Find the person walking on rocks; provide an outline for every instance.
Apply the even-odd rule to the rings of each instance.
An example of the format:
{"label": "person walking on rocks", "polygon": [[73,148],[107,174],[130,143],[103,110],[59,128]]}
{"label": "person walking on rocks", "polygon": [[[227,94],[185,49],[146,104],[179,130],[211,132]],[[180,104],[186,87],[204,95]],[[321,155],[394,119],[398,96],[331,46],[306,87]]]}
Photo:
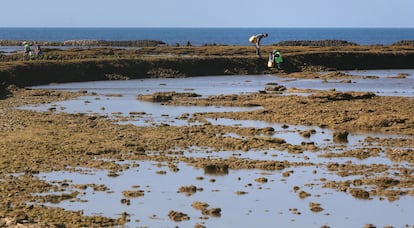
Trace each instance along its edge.
{"label": "person walking on rocks", "polygon": [[32,55],[32,51],[30,46],[31,46],[28,42],[24,41],[23,43],[24,47],[24,51],[23,58],[24,60],[29,59],[30,59],[30,58]]}
{"label": "person walking on rocks", "polygon": [[36,42],[34,42],[34,52],[35,56],[41,56],[43,54],[42,51],[41,46]]}
{"label": "person walking on rocks", "polygon": [[260,53],[260,45],[261,39],[268,37],[268,34],[266,33],[261,33],[263,34],[258,34],[250,37],[249,40],[250,42],[255,44],[256,50],[256,54],[257,56],[261,56]]}

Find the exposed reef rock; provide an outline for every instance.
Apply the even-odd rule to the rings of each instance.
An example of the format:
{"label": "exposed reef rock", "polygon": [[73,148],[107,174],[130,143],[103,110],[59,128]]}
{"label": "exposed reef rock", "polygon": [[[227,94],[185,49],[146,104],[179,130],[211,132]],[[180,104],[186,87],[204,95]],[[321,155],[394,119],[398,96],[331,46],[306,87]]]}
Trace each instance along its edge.
{"label": "exposed reef rock", "polygon": [[194,93],[179,93],[172,91],[174,92],[156,92],[151,95],[138,95],[136,99],[141,100],[153,102],[164,102],[169,101],[174,99],[178,99],[186,97],[200,97],[201,95]]}
{"label": "exposed reef rock", "polygon": [[[155,40],[138,40],[118,41],[96,40],[67,40],[62,42],[56,41],[36,41],[39,45],[46,46],[91,46],[114,47],[150,47],[162,45],[166,45],[164,42]],[[20,46],[25,40],[0,40],[0,46]],[[33,41],[29,41],[29,43],[31,42]]]}
{"label": "exposed reef rock", "polygon": [[317,98],[324,99],[332,101],[344,100],[363,99],[368,99],[372,98],[376,96],[375,93],[369,92],[346,92],[326,91],[322,91],[324,92],[319,92],[311,95],[308,97],[313,98]]}
{"label": "exposed reef rock", "polygon": [[342,40],[319,40],[315,41],[311,40],[298,40],[296,41],[282,41],[276,44],[276,45],[283,46],[319,46],[323,47],[330,46],[356,46],[359,44]]}
{"label": "exposed reef rock", "polygon": [[397,46],[414,46],[414,40],[402,40],[400,41],[392,44],[392,45]]}

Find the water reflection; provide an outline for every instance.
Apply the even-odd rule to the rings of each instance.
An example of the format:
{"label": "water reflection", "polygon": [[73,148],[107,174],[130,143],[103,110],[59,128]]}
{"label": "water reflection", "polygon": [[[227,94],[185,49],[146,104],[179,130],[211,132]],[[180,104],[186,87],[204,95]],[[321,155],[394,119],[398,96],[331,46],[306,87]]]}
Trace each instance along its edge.
{"label": "water reflection", "polygon": [[[322,188],[322,179],[333,180],[338,178],[318,167],[318,176],[315,176],[315,167],[299,167],[291,169],[288,176],[278,171],[238,170],[230,170],[224,175],[207,176],[203,170],[193,168],[184,164],[178,164],[178,172],[168,171],[167,164],[155,162],[139,162],[139,165],[121,172],[118,177],[109,177],[107,172],[103,171],[82,169],[77,172],[64,171],[39,174],[41,178],[51,183],[60,184],[59,190],[66,187],[66,191],[79,191],[78,199],[49,205],[62,207],[71,210],[82,210],[85,215],[101,215],[115,218],[126,212],[129,216],[128,227],[148,226],[153,227],[192,227],[198,223],[210,227],[269,227],[273,226],[284,227],[306,227],[310,226],[320,227],[327,224],[333,227],[363,227],[369,220],[380,226],[391,224],[401,227],[412,222],[410,214],[414,208],[414,199],[410,197],[402,197],[398,202],[389,202],[376,199],[365,201],[358,200],[345,193]],[[220,218],[205,216],[191,206],[195,202],[204,202],[215,208],[220,208],[222,213]],[[183,212],[190,216],[190,220],[177,223],[167,218],[170,210]],[[140,197],[131,197],[128,204],[123,203],[125,198],[123,191],[139,191],[143,193]],[[191,185],[201,190],[193,194],[182,194],[177,191],[182,187]],[[309,202],[318,202],[324,210],[320,213],[312,212],[309,207]],[[97,185],[105,186],[105,190],[100,190],[89,187],[85,189],[78,186],[95,186]],[[307,192],[309,196],[305,198],[300,197],[299,191]],[[64,186],[60,185],[63,181],[70,184]],[[296,186],[304,186],[298,190]]]}
{"label": "water reflection", "polygon": [[[343,80],[347,78],[342,78],[339,80],[332,80],[324,81],[320,79],[308,79],[286,80],[280,83],[289,88],[327,90],[332,89],[343,92],[349,91],[364,92],[371,92],[381,96],[403,96],[414,97],[414,70],[371,70],[369,71],[351,71],[345,72],[351,75],[362,76],[373,76],[375,77],[361,78],[350,78],[351,82],[349,83],[344,83]],[[402,78],[395,77],[400,74],[403,74],[407,76]]]}
{"label": "water reflection", "polygon": [[[215,125],[234,126],[241,127],[264,128],[272,127],[274,130],[272,137],[275,138],[280,138],[284,139],[287,143],[295,145],[300,145],[304,143],[313,143],[319,147],[323,147],[331,144],[337,132],[332,131],[328,129],[315,126],[291,125],[289,126],[285,124],[270,123],[265,121],[249,120],[238,120],[222,118],[207,118],[206,120]],[[395,137],[400,137],[397,135],[393,135],[380,133],[364,132],[355,132],[347,133],[347,132],[343,134],[347,134],[346,141],[335,141],[335,143],[341,144],[345,142],[348,148],[352,148],[351,146],[359,145],[363,142],[366,137],[378,137],[382,138]],[[304,137],[301,132],[313,131],[308,137]],[[233,134],[232,137],[240,137]]]}
{"label": "water reflection", "polygon": [[132,96],[135,100],[135,96],[139,94],[152,94],[155,92],[169,92],[173,91],[181,93],[182,92],[194,92],[203,96],[226,94],[241,94],[255,92],[263,89],[267,83],[274,82],[277,78],[270,75],[247,75],[243,76],[210,76],[200,77],[178,78],[144,79],[120,81],[101,81],[93,82],[71,83],[67,83],[36,86],[31,88],[37,88],[54,89],[72,91],[87,90],[88,92],[100,94],[120,94],[125,97]]}
{"label": "water reflection", "polygon": [[[155,92],[168,92],[172,91],[181,92],[186,92],[191,91],[204,96],[224,94],[240,94],[253,92],[257,92],[264,89],[267,83],[277,83],[283,85],[288,88],[309,89],[328,90],[334,88],[338,91],[358,91],[373,92],[378,95],[389,96],[414,96],[414,70],[402,70],[381,70],[359,71],[351,71],[345,72],[351,75],[364,76],[374,76],[376,77],[360,78],[351,79],[351,83],[343,83],[342,80],[335,80],[323,81],[320,79],[305,79],[287,80],[276,75],[211,76],[201,77],[178,78],[156,79],[129,80],[125,81],[107,81],[57,84],[37,86],[32,88],[58,89],[72,91],[86,90],[100,94],[122,94],[123,96],[143,94],[151,94]],[[399,75],[405,75],[405,77],[395,77]]]}
{"label": "water reflection", "polygon": [[136,100],[135,97],[127,96],[106,97],[100,96],[85,96],[77,99],[36,106],[24,106],[19,108],[41,111],[47,111],[52,109],[58,112],[96,114],[105,116],[120,121],[121,124],[133,124],[137,126],[144,126],[164,124],[168,124],[174,126],[183,126],[191,124],[185,119],[187,118],[182,118],[183,114],[189,116],[195,113],[208,112],[226,112],[233,111],[235,112],[248,111],[260,109],[260,107],[232,107],[210,106],[169,106],[158,103]]}

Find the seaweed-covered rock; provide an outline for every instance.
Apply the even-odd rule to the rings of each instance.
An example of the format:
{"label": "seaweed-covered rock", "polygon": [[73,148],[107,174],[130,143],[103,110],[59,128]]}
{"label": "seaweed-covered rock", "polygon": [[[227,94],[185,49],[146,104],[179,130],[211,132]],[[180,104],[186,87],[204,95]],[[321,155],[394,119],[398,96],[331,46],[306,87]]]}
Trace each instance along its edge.
{"label": "seaweed-covered rock", "polygon": [[184,193],[188,196],[190,196],[196,193],[198,189],[197,188],[197,187],[193,185],[188,185],[190,186],[181,186],[178,190],[177,192],[180,193]]}
{"label": "seaweed-covered rock", "polygon": [[282,85],[266,85],[265,90],[267,92],[281,92],[286,90],[286,87]]}
{"label": "seaweed-covered rock", "polygon": [[334,132],[333,135],[333,141],[336,142],[348,142],[348,138],[347,138],[349,134],[347,131],[341,131],[337,132]]}
{"label": "seaweed-covered rock", "polygon": [[221,208],[211,208],[209,209],[203,209],[202,212],[203,215],[208,215],[214,217],[220,217],[221,215]]}
{"label": "seaweed-covered rock", "polygon": [[190,217],[186,214],[185,213],[176,211],[170,210],[168,215],[171,220],[178,222],[183,221],[190,220]]}
{"label": "seaweed-covered rock", "polygon": [[226,164],[217,163],[215,164],[211,163],[213,164],[208,164],[204,166],[204,171],[206,174],[219,175],[227,175],[229,171],[229,166]]}
{"label": "seaweed-covered rock", "polygon": [[346,92],[328,91],[322,91],[324,92],[319,92],[308,96],[311,98],[315,98],[324,99],[332,101],[345,100],[364,99],[368,99],[372,98],[376,96],[375,93],[369,92]]}
{"label": "seaweed-covered rock", "polygon": [[356,188],[351,188],[349,191],[353,197],[360,199],[369,199],[370,195],[369,192],[366,191],[362,189]]}
{"label": "seaweed-covered rock", "polygon": [[138,95],[136,99],[141,100],[155,102],[166,102],[174,99],[178,99],[188,97],[200,97],[201,95],[194,93],[180,93],[173,91],[171,92],[156,92],[151,95]]}
{"label": "seaweed-covered rock", "polygon": [[310,202],[309,205],[311,211],[316,213],[319,212],[323,211],[324,210],[319,203]]}

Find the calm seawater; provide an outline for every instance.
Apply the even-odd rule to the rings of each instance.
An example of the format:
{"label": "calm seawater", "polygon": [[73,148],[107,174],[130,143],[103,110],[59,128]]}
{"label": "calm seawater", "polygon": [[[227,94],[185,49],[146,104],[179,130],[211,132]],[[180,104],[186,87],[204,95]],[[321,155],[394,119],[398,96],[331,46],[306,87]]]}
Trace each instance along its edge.
{"label": "calm seawater", "polygon": [[214,44],[237,45],[247,45],[249,36],[259,33],[268,33],[269,37],[261,41],[264,45],[268,45],[277,43],[281,41],[296,40],[344,40],[357,43],[363,45],[373,45],[377,44],[388,45],[403,40],[414,40],[414,28],[0,28],[0,40],[26,40],[49,41],[82,40],[80,39],[97,40],[141,40],[146,39],[159,40],[171,45],[178,43],[183,44],[189,42],[194,45]]}

